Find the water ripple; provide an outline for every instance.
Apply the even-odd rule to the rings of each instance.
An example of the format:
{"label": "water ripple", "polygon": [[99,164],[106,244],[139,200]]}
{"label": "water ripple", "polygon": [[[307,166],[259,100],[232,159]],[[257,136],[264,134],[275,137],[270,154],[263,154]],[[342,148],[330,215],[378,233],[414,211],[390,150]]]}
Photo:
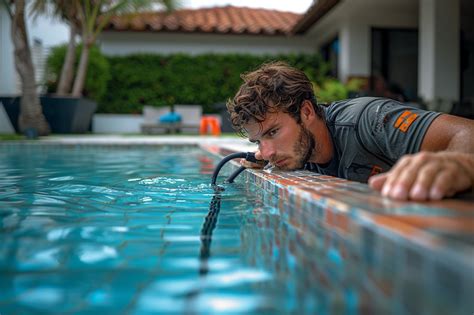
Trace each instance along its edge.
{"label": "water ripple", "polygon": [[79,248],[78,253],[79,257],[81,261],[87,264],[94,264],[101,261],[108,259],[115,258],[118,256],[115,248],[109,246],[97,245],[91,245],[83,245]]}

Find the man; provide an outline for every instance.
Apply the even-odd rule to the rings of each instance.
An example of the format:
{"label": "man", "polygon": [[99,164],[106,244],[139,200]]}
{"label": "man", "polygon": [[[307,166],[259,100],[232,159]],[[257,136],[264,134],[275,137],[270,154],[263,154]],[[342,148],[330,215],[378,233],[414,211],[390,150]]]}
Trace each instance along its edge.
{"label": "man", "polygon": [[[234,128],[258,145],[257,158],[268,161],[283,170],[306,169],[320,173],[368,183],[372,188],[381,191],[382,195],[401,200],[438,200],[472,188],[474,181],[474,121],[445,114],[436,113],[405,106],[393,100],[378,98],[361,98],[336,102],[325,108],[317,104],[311,83],[303,72],[280,62],[263,65],[255,71],[242,76],[244,82],[233,99],[228,101],[227,106]],[[252,163],[242,161],[243,165],[257,167]]]}

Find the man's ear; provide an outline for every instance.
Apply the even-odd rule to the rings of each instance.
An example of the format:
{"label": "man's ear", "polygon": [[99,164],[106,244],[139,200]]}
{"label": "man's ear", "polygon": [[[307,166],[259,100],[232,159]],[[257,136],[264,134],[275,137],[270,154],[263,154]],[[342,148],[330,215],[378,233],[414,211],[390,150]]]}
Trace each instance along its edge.
{"label": "man's ear", "polygon": [[304,100],[301,107],[300,112],[300,114],[302,122],[310,122],[316,118],[316,114],[314,110],[314,108],[312,104],[309,100]]}

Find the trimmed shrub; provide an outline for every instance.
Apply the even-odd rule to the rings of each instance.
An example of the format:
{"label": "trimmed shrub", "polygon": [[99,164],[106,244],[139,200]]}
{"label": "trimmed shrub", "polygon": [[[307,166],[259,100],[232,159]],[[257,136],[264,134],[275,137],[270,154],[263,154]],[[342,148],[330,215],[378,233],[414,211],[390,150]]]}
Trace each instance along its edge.
{"label": "trimmed shrub", "polygon": [[167,55],[159,55],[141,54],[135,55],[108,57],[111,78],[108,83],[107,90],[99,102],[98,112],[107,113],[140,113],[144,104],[159,106],[178,104],[198,104],[203,105],[204,112],[209,113],[219,110],[212,105],[222,103],[234,95],[242,82],[240,78],[241,73],[255,70],[261,63],[277,60],[282,60],[304,71],[313,82],[322,83],[330,67],[322,59],[319,54],[299,55],[260,56],[234,54],[209,54],[193,56],[183,54]]}
{"label": "trimmed shrub", "polygon": [[325,103],[330,103],[337,100],[347,99],[349,92],[348,88],[343,84],[337,80],[333,79],[325,80],[321,85],[315,85],[314,89],[318,99],[318,102]]}
{"label": "trimmed shrub", "polygon": [[346,99],[350,97],[351,93],[359,92],[364,83],[363,80],[355,79],[350,80],[346,85],[337,80],[332,78],[328,78],[319,84],[314,82],[314,90],[319,103],[329,103],[340,100]]}
{"label": "trimmed shrub", "polygon": [[[83,95],[98,102],[107,90],[107,83],[110,77],[110,67],[107,58],[103,56],[99,49],[95,46],[93,46],[90,51],[88,67],[84,86]],[[63,63],[66,55],[67,45],[60,45],[52,48],[47,60],[47,74],[48,72],[47,89],[47,93],[55,93],[59,79]],[[82,44],[76,48],[76,60],[74,70],[76,74],[82,48]]]}

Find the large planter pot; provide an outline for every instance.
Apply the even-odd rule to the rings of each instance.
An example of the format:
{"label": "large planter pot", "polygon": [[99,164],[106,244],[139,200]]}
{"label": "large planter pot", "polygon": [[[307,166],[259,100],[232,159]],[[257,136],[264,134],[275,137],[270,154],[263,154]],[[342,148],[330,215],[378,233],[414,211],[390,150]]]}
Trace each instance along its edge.
{"label": "large planter pot", "polygon": [[[91,126],[92,117],[97,107],[97,102],[84,98],[67,97],[45,96],[41,96],[40,101],[43,109],[43,113],[51,128],[52,133],[84,133],[89,131]],[[0,97],[0,100],[3,104],[13,126],[18,133],[18,119],[20,108],[19,102],[21,97]]]}

